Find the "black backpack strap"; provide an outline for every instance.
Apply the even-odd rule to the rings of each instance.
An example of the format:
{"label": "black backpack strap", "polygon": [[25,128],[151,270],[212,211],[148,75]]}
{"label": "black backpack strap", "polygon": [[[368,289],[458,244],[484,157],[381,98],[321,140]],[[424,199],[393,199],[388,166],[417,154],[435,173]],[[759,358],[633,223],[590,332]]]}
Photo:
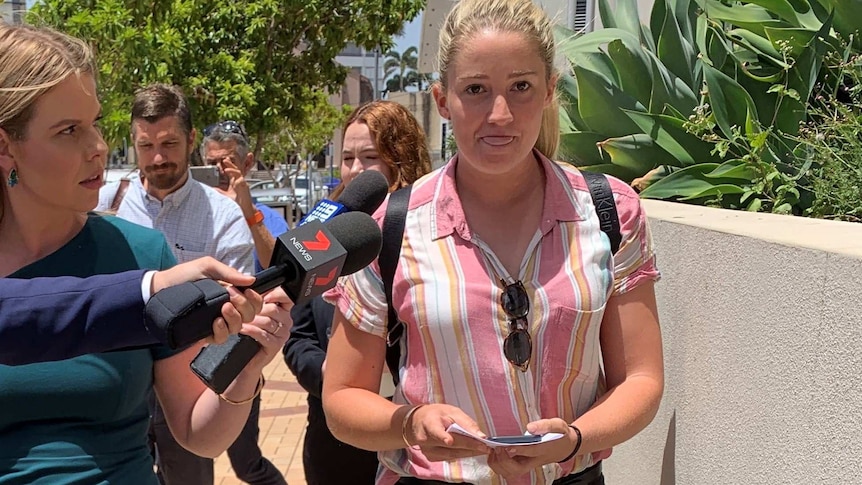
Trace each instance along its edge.
{"label": "black backpack strap", "polygon": [[621,239],[620,224],[616,205],[611,187],[608,179],[604,174],[595,172],[581,171],[589,189],[599,220],[601,230],[609,237],[611,246],[612,254],[617,252],[621,243]]}
{"label": "black backpack strap", "polygon": [[403,323],[399,320],[393,304],[392,289],[395,272],[400,255],[411,189],[410,184],[390,194],[382,229],[382,247],[378,259],[388,307],[386,342],[387,346],[386,355],[386,361],[396,387],[399,381],[400,349],[399,341],[404,329]]}

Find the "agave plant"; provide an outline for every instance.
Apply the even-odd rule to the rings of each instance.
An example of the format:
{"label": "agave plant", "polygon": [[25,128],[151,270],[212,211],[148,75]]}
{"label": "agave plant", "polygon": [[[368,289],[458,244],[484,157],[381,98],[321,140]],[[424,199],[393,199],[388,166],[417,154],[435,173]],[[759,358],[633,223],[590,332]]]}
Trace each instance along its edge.
{"label": "agave plant", "polygon": [[827,52],[846,54],[860,42],[855,32],[862,24],[856,15],[832,21],[852,4],[862,9],[862,0],[655,0],[648,26],[638,20],[636,0],[618,0],[613,11],[606,0],[599,0],[599,10],[604,29],[581,35],[557,26],[558,47],[571,64],[571,71],[562,75],[559,88],[565,108],[561,114],[561,158],[586,169],[609,173],[638,186],[643,197],[719,204],[729,207],[799,213],[811,203],[802,185],[808,166],[795,150],[794,138],[806,116],[807,102],[816,84],[828,81],[828,73],[822,72],[822,60]]}

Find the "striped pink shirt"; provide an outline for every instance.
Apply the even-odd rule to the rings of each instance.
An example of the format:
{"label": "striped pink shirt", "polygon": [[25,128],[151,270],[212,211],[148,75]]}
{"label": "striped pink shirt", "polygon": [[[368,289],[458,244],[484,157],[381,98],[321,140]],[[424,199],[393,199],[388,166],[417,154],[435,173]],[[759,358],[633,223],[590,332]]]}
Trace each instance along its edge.
{"label": "striped pink shirt", "polygon": [[[598,218],[584,179],[574,167],[549,161],[538,153],[547,176],[542,222],[526,253],[518,275],[508,275],[496,256],[468,227],[454,180],[457,157],[443,167],[416,182],[412,191],[399,264],[394,278],[393,295],[399,317],[406,325],[402,346],[401,383],[393,399],[396,403],[444,403],[460,407],[489,435],[523,435],[528,422],[558,416],[570,423],[595,403],[601,382],[599,331],[605,305],[611,293],[625,293],[645,281],[659,279],[646,218],[636,193],[623,182],[610,178],[621,224],[622,244],[612,259],[608,238],[600,231]],[[383,470],[378,476],[377,484],[394,485],[399,475],[476,484],[549,484],[555,479],[593,465],[589,456],[562,464],[550,464],[514,480],[504,480],[491,470],[483,456],[448,462],[428,462],[418,449],[401,449],[380,453]],[[359,329],[384,338],[387,307],[377,262],[364,270],[344,278],[326,296]],[[522,372],[506,361],[502,344],[509,331],[507,318],[500,304],[503,277],[507,282],[522,281],[530,298],[530,331],[534,350],[527,373]],[[386,205],[374,214],[381,223]]]}

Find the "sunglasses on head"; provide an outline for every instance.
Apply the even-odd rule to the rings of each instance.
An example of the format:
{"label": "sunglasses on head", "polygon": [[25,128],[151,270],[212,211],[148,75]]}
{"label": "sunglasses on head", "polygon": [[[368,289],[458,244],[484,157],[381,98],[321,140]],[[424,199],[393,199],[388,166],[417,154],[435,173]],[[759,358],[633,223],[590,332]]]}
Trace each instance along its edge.
{"label": "sunglasses on head", "polygon": [[532,352],[532,344],[529,332],[529,323],[526,317],[529,312],[529,299],[521,280],[512,284],[506,285],[501,296],[501,305],[508,318],[510,332],[504,341],[504,355],[509,362],[523,372],[527,371]]}
{"label": "sunglasses on head", "polygon": [[223,132],[241,135],[243,138],[247,138],[246,132],[238,122],[231,120],[226,120],[206,126],[203,130],[203,134],[205,137],[210,135],[217,129]]}

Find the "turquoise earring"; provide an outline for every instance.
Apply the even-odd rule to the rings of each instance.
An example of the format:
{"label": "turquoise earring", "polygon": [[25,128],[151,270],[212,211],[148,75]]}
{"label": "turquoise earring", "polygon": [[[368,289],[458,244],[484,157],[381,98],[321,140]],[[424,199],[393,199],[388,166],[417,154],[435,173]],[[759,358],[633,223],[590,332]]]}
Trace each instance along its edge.
{"label": "turquoise earring", "polygon": [[13,168],[10,172],[8,178],[7,183],[10,188],[15,187],[19,182],[17,171],[17,170]]}

